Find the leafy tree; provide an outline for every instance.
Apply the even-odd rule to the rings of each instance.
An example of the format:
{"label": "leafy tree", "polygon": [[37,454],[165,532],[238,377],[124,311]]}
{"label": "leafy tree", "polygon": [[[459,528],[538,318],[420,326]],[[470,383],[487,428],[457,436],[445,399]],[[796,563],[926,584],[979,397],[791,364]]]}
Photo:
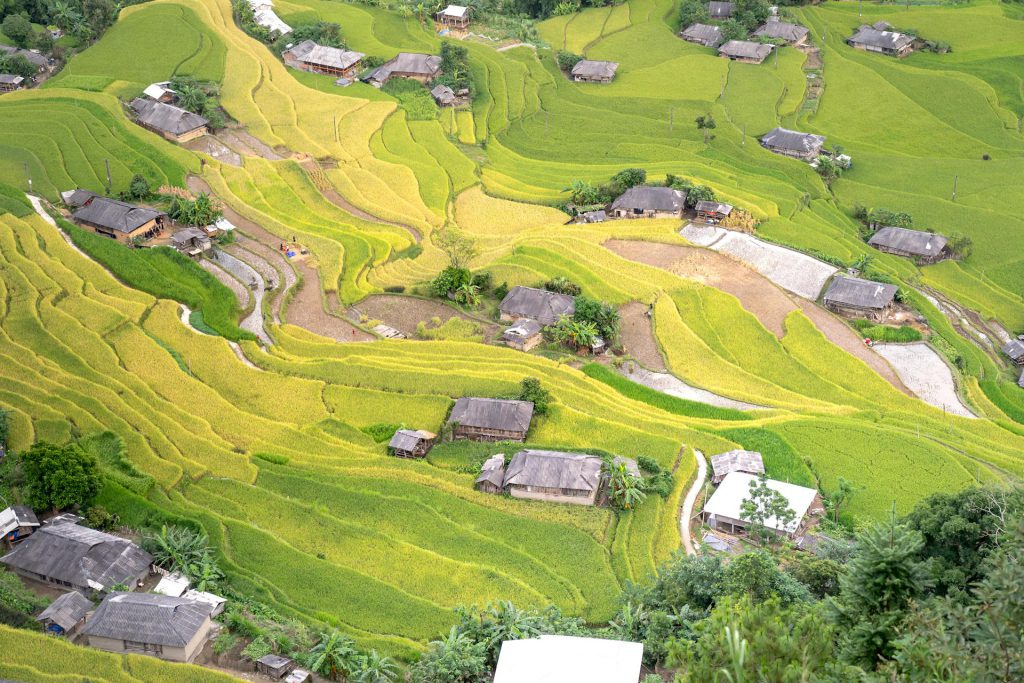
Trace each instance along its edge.
{"label": "leafy tree", "polygon": [[393,659],[378,654],[376,650],[371,650],[370,652],[360,656],[355,670],[351,679],[353,683],[392,683],[399,680],[399,671]]}
{"label": "leafy tree", "polygon": [[9,442],[10,430],[10,411],[4,408],[0,408],[0,450],[3,450],[7,448]]}
{"label": "leafy tree", "polygon": [[556,54],[556,61],[560,69],[565,72],[570,72],[579,62],[583,60],[583,56],[563,50],[559,50]]}
{"label": "leafy tree", "polygon": [[5,17],[0,25],[1,31],[18,46],[24,48],[28,46],[33,30],[30,22],[26,17],[19,14],[10,14]]}
{"label": "leafy tree", "polygon": [[412,680],[422,683],[482,683],[488,679],[487,645],[482,642],[477,642],[453,626],[447,635],[430,643],[428,648],[410,670]]}
{"label": "leafy tree", "polygon": [[689,208],[693,208],[699,201],[715,201],[716,197],[714,191],[709,187],[704,185],[694,184],[688,190],[686,203]]}
{"label": "leafy tree", "polygon": [[471,274],[468,269],[449,266],[444,269],[431,281],[430,286],[431,292],[434,296],[441,297],[446,297],[450,294],[457,291],[462,287],[471,283]]}
{"label": "leafy tree", "polygon": [[712,115],[710,114],[698,116],[695,120],[695,122],[697,129],[703,131],[704,141],[705,146],[709,143],[710,137],[709,131],[715,129],[717,125]]}
{"label": "leafy tree", "polygon": [[463,284],[455,290],[455,301],[470,308],[474,308],[480,305],[481,301],[480,288],[471,282],[468,282]]}
{"label": "leafy tree", "polygon": [[349,676],[358,669],[361,662],[358,650],[356,649],[354,641],[335,629],[329,633],[322,633],[319,642],[310,650],[308,666],[315,672],[334,680],[347,681]]}
{"label": "leafy tree", "polygon": [[177,94],[177,104],[178,106],[191,112],[200,114],[205,110],[207,103],[207,97],[206,93],[196,81],[190,78],[183,78],[181,79],[175,79],[172,83],[172,87]]}
{"label": "leafy tree", "polygon": [[625,510],[635,509],[646,498],[645,483],[642,477],[632,474],[624,461],[608,457],[602,461],[602,473],[607,482],[610,502],[614,507]]}
{"label": "leafy tree", "polygon": [[743,40],[747,38],[749,31],[737,18],[728,18],[720,24],[720,28],[723,37],[725,41],[734,40]]}
{"label": "leafy tree", "polygon": [[155,564],[169,571],[176,571],[184,573],[189,566],[199,564],[208,553],[209,540],[206,534],[189,527],[172,525],[163,525],[159,531],[144,535],[143,546],[153,557]]}
{"label": "leafy tree", "polygon": [[685,28],[696,23],[708,23],[709,17],[707,3],[699,0],[683,0],[680,6],[679,15],[681,27]]}
{"label": "leafy tree", "polygon": [[550,392],[542,387],[540,380],[534,377],[526,377],[521,380],[520,385],[520,391],[517,397],[518,400],[534,402],[534,413],[538,415],[546,415],[549,411],[549,406],[551,399]]}
{"label": "leafy tree", "polygon": [[50,12],[51,21],[59,28],[63,31],[68,32],[79,22],[82,20],[80,14],[72,3],[57,0],[52,4]]}
{"label": "leafy tree", "polygon": [[578,296],[582,291],[579,285],[562,276],[558,276],[549,281],[544,284],[544,288],[548,291],[574,296]]}
{"label": "leafy tree", "polygon": [[575,304],[574,319],[579,322],[592,323],[596,328],[596,332],[604,339],[607,344],[612,345],[617,342],[620,333],[621,319],[617,309],[608,303],[580,295],[575,297]]}
{"label": "leafy tree", "polygon": [[37,73],[37,68],[22,55],[2,55],[0,58],[0,72],[4,73],[8,73],[21,76],[26,79],[34,77]]}
{"label": "leafy tree", "polygon": [[[837,480],[837,487],[833,493],[829,496],[829,501],[831,505],[833,514],[833,522],[838,523],[840,514],[842,507],[846,505],[858,489],[853,483],[841,476]],[[866,270],[867,264],[866,261],[859,270]],[[866,256],[865,260],[871,257]]]}
{"label": "leafy tree", "polygon": [[756,603],[778,596],[785,604],[807,601],[810,597],[808,589],[782,570],[773,556],[764,550],[755,550],[741,555],[733,559],[726,567],[722,577],[721,588],[722,594],[737,597],[745,596]]}
{"label": "leafy tree", "polygon": [[968,236],[961,233],[954,233],[949,236],[947,244],[953,256],[960,260],[965,260],[973,254],[973,240]]}
{"label": "leafy tree", "polygon": [[887,226],[892,226],[910,228],[914,225],[912,215],[906,212],[897,212],[882,208],[866,210],[862,218],[858,214],[858,218],[868,223],[871,228],[875,228]]}
{"label": "leafy tree", "polygon": [[775,520],[777,527],[788,528],[796,518],[796,514],[789,506],[788,501],[784,495],[768,486],[766,474],[761,474],[757,480],[752,480],[749,485],[749,497],[742,501],[740,515],[742,519],[749,522],[748,531],[750,536],[764,543],[773,544],[781,538],[774,530],[767,527],[768,520]]}
{"label": "leafy tree", "polygon": [[832,185],[842,174],[843,168],[831,157],[822,155],[817,158],[817,165],[815,170],[822,179],[826,186],[831,189]]}
{"label": "leafy tree", "polygon": [[806,587],[815,598],[820,599],[839,594],[839,581],[843,571],[842,565],[831,559],[800,553],[786,566],[785,571],[791,576]]}
{"label": "leafy tree", "polygon": [[477,241],[474,237],[450,226],[439,233],[436,239],[436,246],[448,256],[450,266],[456,268],[467,268],[470,261],[478,255]]}
{"label": "leafy tree", "polygon": [[28,502],[34,509],[51,509],[57,511],[77,506],[88,506],[99,492],[102,482],[96,459],[74,444],[60,446],[40,440],[19,457],[28,490]]}
{"label": "leafy tree", "polygon": [[440,69],[449,80],[445,83],[456,90],[471,87],[471,83],[468,62],[468,51],[466,47],[443,39],[440,49],[441,64]]}
{"label": "leafy tree", "polygon": [[840,582],[840,593],[833,601],[834,617],[842,635],[841,651],[844,660],[872,671],[883,662],[892,658],[895,651],[895,642],[913,601],[922,595],[929,583],[926,565],[918,559],[925,542],[921,534],[895,522],[894,516],[889,522],[873,526],[858,536],[856,549]]}
{"label": "leafy tree", "polygon": [[737,0],[733,14],[737,21],[748,31],[753,31],[761,25],[765,23],[771,14],[771,9],[767,0]]}
{"label": "leafy tree", "polygon": [[126,197],[131,200],[143,200],[149,198],[152,194],[149,182],[142,174],[134,174],[131,179]]}
{"label": "leafy tree", "polygon": [[343,49],[347,47],[342,35],[340,25],[333,22],[316,21],[312,23],[295,26],[291,34],[281,38],[288,43],[297,43],[307,40],[311,40],[321,45]]}
{"label": "leafy tree", "polygon": [[646,182],[647,176],[646,170],[641,168],[627,168],[617,173],[611,178],[611,182],[624,190],[640,185]]}
{"label": "leafy tree", "polygon": [[222,210],[207,193],[200,193],[194,200],[190,200],[177,197],[172,198],[167,214],[176,221],[192,226],[205,226],[215,223],[222,215]]}
{"label": "leafy tree", "polygon": [[567,316],[561,316],[555,324],[548,329],[553,340],[558,343],[569,345],[576,350],[589,349],[595,344],[599,335],[597,326],[593,322],[571,318]]}
{"label": "leafy tree", "polygon": [[600,202],[601,198],[599,191],[589,183],[579,179],[575,179],[570,186],[562,191],[570,193],[570,201],[579,206],[584,206],[596,204]]}

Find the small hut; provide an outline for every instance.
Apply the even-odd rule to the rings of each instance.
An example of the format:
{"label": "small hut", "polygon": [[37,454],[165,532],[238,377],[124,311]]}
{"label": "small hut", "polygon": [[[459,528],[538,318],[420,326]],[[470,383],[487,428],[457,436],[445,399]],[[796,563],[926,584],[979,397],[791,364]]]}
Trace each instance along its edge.
{"label": "small hut", "polygon": [[454,91],[447,85],[440,84],[431,89],[431,95],[437,104],[442,107],[456,105],[457,97]]}
{"label": "small hut", "polygon": [[735,10],[735,3],[731,2],[715,1],[708,2],[708,14],[711,19],[720,21],[731,18]]}
{"label": "small hut", "polygon": [[23,85],[25,80],[22,76],[14,74],[0,74],[0,93],[11,92],[21,88]]}
{"label": "small hut", "polygon": [[853,318],[863,318],[882,323],[892,311],[898,286],[850,277],[836,276],[823,298],[825,307],[838,314]]}
{"label": "small hut", "polygon": [[615,76],[619,64],[615,62],[595,60],[582,60],[573,66],[571,73],[572,77],[575,82],[582,82],[606,84],[611,83]]}
{"label": "small hut", "polygon": [[190,227],[178,231],[171,235],[170,240],[173,246],[181,253],[193,259],[198,259],[207,254],[213,249],[213,244],[207,233],[204,229],[194,227]]}
{"label": "small hut", "polygon": [[437,434],[422,430],[398,429],[389,443],[389,452],[394,456],[409,458],[420,458],[425,457],[434,444]]}
{"label": "small hut", "polygon": [[256,672],[278,680],[290,673],[295,667],[295,662],[291,659],[274,654],[268,654],[255,661],[255,668]]}
{"label": "small hut", "polygon": [[0,511],[0,536],[11,545],[27,537],[39,528],[40,524],[32,509],[26,506],[15,505]]}
{"label": "small hut", "polygon": [[1015,365],[1024,365],[1024,334],[1023,336],[1011,340],[1005,344],[1002,348],[1003,353],[1006,354]]}
{"label": "small hut", "polygon": [[714,201],[699,201],[695,206],[696,215],[697,219],[707,223],[716,224],[727,218],[733,210],[733,206],[725,203]]}
{"label": "small hut", "polygon": [[455,5],[449,5],[437,13],[436,18],[437,22],[447,28],[463,30],[467,28],[470,22],[470,16],[471,8],[465,6]]}
{"label": "small hut", "polygon": [[487,459],[482,465],[480,474],[476,480],[476,485],[479,490],[486,493],[497,494],[502,493],[504,489],[505,469],[505,454],[497,454]]}
{"label": "small hut", "polygon": [[542,325],[535,320],[523,318],[504,331],[502,338],[506,345],[517,350],[526,352],[536,347],[543,341],[542,330]]}
{"label": "small hut", "polygon": [[93,607],[93,603],[77,591],[70,591],[59,596],[36,618],[48,634],[71,637],[85,621],[86,615]]}

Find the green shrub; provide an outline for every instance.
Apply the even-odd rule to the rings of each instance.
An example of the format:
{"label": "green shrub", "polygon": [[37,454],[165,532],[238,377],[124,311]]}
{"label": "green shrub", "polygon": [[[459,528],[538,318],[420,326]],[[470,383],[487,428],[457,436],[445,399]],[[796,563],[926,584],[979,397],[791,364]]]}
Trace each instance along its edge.
{"label": "green shrub", "polygon": [[288,463],[290,459],[287,457],[282,455],[269,453],[264,453],[254,453],[253,457],[264,461],[279,465],[284,465]]}
{"label": "green shrub", "polygon": [[403,428],[403,425],[390,423],[380,423],[376,424],[370,425],[361,428],[360,430],[371,438],[377,443],[382,443],[390,440],[397,430]]}
{"label": "green shrub", "polygon": [[916,329],[906,325],[898,327],[874,324],[866,320],[853,320],[853,325],[862,336],[876,341],[896,343],[907,343],[920,341],[924,336]]}

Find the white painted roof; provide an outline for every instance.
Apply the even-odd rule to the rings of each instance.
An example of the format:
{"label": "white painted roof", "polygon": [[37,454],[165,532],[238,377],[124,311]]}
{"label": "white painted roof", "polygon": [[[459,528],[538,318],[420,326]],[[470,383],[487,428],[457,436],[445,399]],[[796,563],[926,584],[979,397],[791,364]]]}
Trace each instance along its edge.
{"label": "white painted roof", "polygon": [[152,99],[157,100],[161,99],[166,93],[173,93],[174,91],[168,87],[170,82],[158,82],[147,86],[143,92],[144,95]]}
{"label": "white painted roof", "polygon": [[[727,475],[714,493],[704,506],[704,513],[738,520],[742,519],[741,514],[741,503],[750,496],[750,482],[757,482],[758,476],[741,472],[732,472]],[[773,517],[767,519],[765,525],[770,528],[781,531],[794,532],[809,509],[818,491],[813,489],[775,480],[768,479],[767,484],[770,488],[777,491],[787,498],[790,507],[796,514],[792,523],[786,528]]]}
{"label": "white painted roof", "polygon": [[465,16],[467,12],[467,7],[463,6],[455,5],[449,5],[443,10],[443,14],[448,16],[460,18]]}
{"label": "white painted roof", "polygon": [[222,217],[217,220],[214,224],[216,228],[222,231],[227,232],[235,229],[236,226],[227,219]]}
{"label": "white painted roof", "polygon": [[569,636],[544,635],[533,639],[503,641],[493,683],[635,683],[639,680],[643,651],[642,643]]}
{"label": "white painted roof", "polygon": [[39,527],[40,523],[20,519],[16,511],[13,508],[9,507],[0,512],[0,536],[5,536],[16,529],[20,526],[26,526]]}
{"label": "white painted roof", "polygon": [[172,597],[180,597],[190,588],[190,582],[188,578],[177,572],[164,576],[153,590],[156,593]]}

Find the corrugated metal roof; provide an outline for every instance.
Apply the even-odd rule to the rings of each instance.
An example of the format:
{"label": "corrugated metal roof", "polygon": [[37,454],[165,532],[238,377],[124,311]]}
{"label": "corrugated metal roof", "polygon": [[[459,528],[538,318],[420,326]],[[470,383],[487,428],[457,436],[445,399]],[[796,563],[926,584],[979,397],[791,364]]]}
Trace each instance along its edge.
{"label": "corrugated metal roof", "polygon": [[730,214],[733,209],[732,205],[720,202],[701,200],[695,206],[695,210],[699,212],[718,213],[725,215]]}
{"label": "corrugated metal roof", "polygon": [[446,85],[441,84],[436,86],[431,90],[431,94],[437,103],[444,105],[451,104],[456,98],[454,91]]}
{"label": "corrugated metal roof", "polygon": [[436,435],[432,433],[421,430],[399,429],[394,434],[389,443],[389,447],[407,451],[413,451],[420,441],[433,439]]}
{"label": "corrugated metal roof", "polygon": [[713,1],[708,3],[708,12],[710,17],[714,19],[725,19],[731,17],[736,5],[732,2],[727,2]]}
{"label": "corrugated metal roof", "polygon": [[778,127],[763,135],[760,141],[763,146],[805,153],[815,153],[820,150],[826,140],[825,136],[800,132]]}
{"label": "corrugated metal roof", "polygon": [[596,490],[599,485],[602,461],[599,457],[587,454],[571,453],[527,449],[519,452],[514,455],[507,469],[504,481],[505,486],[514,485],[592,491]]}
{"label": "corrugated metal roof", "polygon": [[155,594],[117,592],[109,594],[102,602],[84,628],[83,635],[140,642],[175,647],[184,647],[197,634],[212,611],[212,605],[201,602]]}
{"label": "corrugated metal roof", "polygon": [[716,479],[735,471],[744,472],[751,474],[760,474],[765,472],[762,455],[758,452],[737,449],[718,454],[711,458],[713,473]]}
{"label": "corrugated metal roof", "polygon": [[131,107],[138,117],[139,122],[163,132],[175,135],[180,135],[190,132],[208,125],[208,120],[199,115],[169,104],[142,98],[137,98],[131,103]]}
{"label": "corrugated metal roof", "polygon": [[482,465],[480,474],[476,480],[476,484],[485,483],[489,483],[500,489],[504,487],[505,473],[505,458],[504,454],[496,454],[487,459]]}
{"label": "corrugated metal roof", "polygon": [[69,631],[83,619],[88,611],[92,609],[93,603],[80,593],[75,591],[62,594],[37,616],[36,621],[49,620],[61,627],[65,631]]}
{"label": "corrugated metal roof", "polygon": [[[758,476],[741,472],[733,472],[728,474],[704,506],[704,513],[736,520],[742,520],[741,504],[750,497],[750,483],[757,484]],[[781,531],[793,532],[798,528],[803,518],[808,512],[817,494],[816,490],[775,480],[767,479],[767,486],[783,495],[795,514],[794,520],[788,525],[784,525],[774,517],[769,517],[765,522],[766,527]]]}
{"label": "corrugated metal roof", "polygon": [[538,334],[542,331],[542,325],[536,320],[524,318],[519,320],[513,325],[506,329],[503,334],[504,340],[521,341],[530,338]]}
{"label": "corrugated metal roof", "polygon": [[129,233],[165,214],[156,210],[136,206],[109,198],[97,196],[73,213],[73,219],[121,232]]}
{"label": "corrugated metal roof", "polygon": [[543,635],[538,638],[509,640],[502,643],[493,683],[567,683],[576,682],[597,683],[636,683],[640,677],[644,646],[640,643],[605,639],[555,635]]}
{"label": "corrugated metal roof", "polygon": [[941,253],[947,243],[947,238],[937,234],[898,227],[882,227],[867,241],[871,246],[884,247],[927,257],[933,257]]}
{"label": "corrugated metal roof", "polygon": [[541,289],[523,286],[516,286],[511,289],[502,300],[499,307],[502,314],[533,319],[544,325],[554,324],[562,316],[572,316],[575,311],[575,298],[571,296]]}
{"label": "corrugated metal roof", "polygon": [[468,8],[464,6],[454,5],[449,5],[440,13],[446,16],[457,18],[461,18],[465,17],[468,11]]}
{"label": "corrugated metal roof", "polygon": [[610,207],[614,210],[630,210],[639,209],[644,211],[673,212],[681,211],[685,206],[687,191],[664,187],[634,186],[615,199]]}
{"label": "corrugated metal roof", "polygon": [[850,43],[897,51],[902,50],[912,43],[914,39],[911,35],[885,30],[880,30],[872,26],[863,25],[848,39]]}
{"label": "corrugated metal roof", "polygon": [[1002,350],[1005,354],[1015,361],[1024,357],[1024,341],[1017,339],[1013,339],[1003,345]]}
{"label": "corrugated metal roof", "polygon": [[62,199],[66,205],[72,208],[77,208],[83,206],[88,200],[98,196],[97,194],[88,190],[80,189],[76,189],[63,192],[61,194]]}
{"label": "corrugated metal roof", "polygon": [[458,398],[452,410],[449,422],[472,428],[482,428],[525,433],[529,428],[532,418],[534,406],[532,402],[526,401],[469,397]]}
{"label": "corrugated metal roof", "polygon": [[38,519],[32,510],[25,506],[12,506],[0,511],[0,536],[3,536],[20,527],[40,527]]}
{"label": "corrugated metal roof", "polygon": [[878,310],[886,307],[892,302],[898,290],[896,285],[881,283],[852,277],[836,276],[823,298],[824,303],[832,303],[864,309]]}
{"label": "corrugated metal roof", "polygon": [[724,42],[724,36],[719,26],[697,23],[686,28],[680,35],[688,41],[701,43],[709,47],[716,48]]}

